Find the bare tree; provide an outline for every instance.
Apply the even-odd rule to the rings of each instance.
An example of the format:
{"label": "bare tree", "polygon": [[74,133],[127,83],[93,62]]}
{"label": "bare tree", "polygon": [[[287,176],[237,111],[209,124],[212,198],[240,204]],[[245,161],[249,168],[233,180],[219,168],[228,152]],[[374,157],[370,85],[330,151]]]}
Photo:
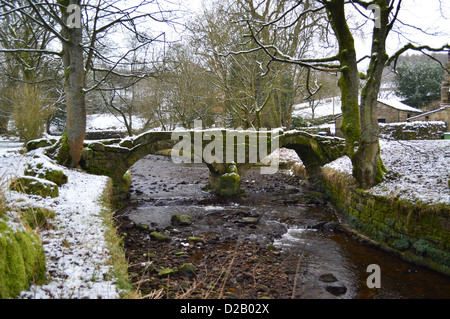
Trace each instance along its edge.
{"label": "bare tree", "polygon": [[[19,105],[26,106],[26,97],[38,92],[45,97],[45,101],[39,101],[40,105],[48,110],[52,108],[61,101],[61,92],[62,86],[58,83],[61,78],[58,68],[62,65],[41,51],[53,41],[53,36],[44,28],[33,24],[33,19],[36,15],[30,9],[29,16],[24,16],[14,11],[3,18],[0,23],[0,48],[2,48],[1,59],[1,85],[0,103],[2,128],[6,129],[8,121],[14,115],[18,115],[22,120],[26,118],[27,109],[15,107]],[[45,123],[44,112],[38,112],[29,110],[28,115],[33,114],[35,120]],[[17,6],[23,5],[24,0],[16,0],[9,2]],[[21,136],[36,137],[35,134],[29,134],[21,131]],[[28,94],[21,94],[24,90]],[[38,134],[43,133],[33,130]],[[21,123],[15,123],[16,127]],[[22,51],[16,49],[27,49]],[[23,90],[18,90],[19,86]]]}
{"label": "bare tree", "polygon": [[[98,0],[94,2],[85,0],[23,0],[16,5],[12,1],[0,0],[1,18],[5,18],[13,14],[18,14],[29,19],[31,23],[44,29],[56,40],[46,47],[35,49],[24,47],[17,47],[12,49],[0,48],[4,52],[37,52],[45,54],[49,54],[62,59],[64,65],[65,85],[65,96],[67,112],[67,116],[65,132],[59,158],[60,162],[70,167],[77,167],[80,161],[86,130],[86,94],[97,89],[102,89],[102,83],[112,75],[133,78],[137,81],[149,75],[147,73],[137,74],[121,74],[120,69],[129,62],[130,54],[142,48],[158,43],[164,42],[165,31],[153,33],[146,31],[157,23],[168,24],[173,18],[174,9],[163,9],[161,5],[162,0],[143,0],[131,5],[119,0]],[[137,39],[137,45],[130,48],[119,48],[118,42],[114,43],[111,37],[113,33],[118,37],[122,37],[123,32],[130,34]],[[151,61],[144,61],[150,65],[155,64],[154,55]],[[146,71],[150,69],[141,68]]]}
{"label": "bare tree", "polygon": [[[285,53],[282,49],[275,45],[265,42],[261,35],[268,26],[279,25],[280,20],[263,21],[247,20],[250,36],[262,51],[270,57],[270,63],[278,62],[295,64],[307,68],[323,71],[340,73],[339,85],[341,93],[343,118],[341,129],[346,139],[346,151],[353,163],[353,174],[360,186],[365,188],[373,186],[381,181],[386,170],[381,160],[378,135],[378,124],[376,116],[377,95],[380,89],[382,72],[386,65],[396,61],[400,55],[408,50],[429,51],[440,51],[450,48],[449,44],[439,48],[434,48],[409,43],[390,57],[386,52],[386,39],[397,23],[403,23],[397,18],[403,4],[401,0],[348,1],[342,0],[317,0],[312,2],[301,0],[296,2],[280,16],[291,16],[292,23],[288,25],[280,25],[280,29],[290,28],[306,16],[320,12],[324,12],[327,17],[326,21],[329,26],[329,32],[334,35],[338,46],[338,50],[320,58],[315,57],[301,58]],[[359,90],[360,78],[357,55],[355,44],[354,30],[349,26],[346,14],[348,7],[354,8],[368,19],[375,22],[372,31],[372,51],[370,56],[364,57],[370,60],[364,87],[360,96]],[[376,16],[372,19],[364,13],[375,9]]]}
{"label": "bare tree", "polygon": [[[265,67],[271,60],[262,52],[256,46],[247,35],[248,31],[241,22],[247,19],[260,21],[277,19],[285,21],[281,15],[291,2],[286,0],[280,1],[256,2],[244,0],[238,1],[221,1],[213,4],[212,9],[208,10],[192,24],[193,37],[192,43],[203,58],[205,66],[209,71],[211,81],[216,87],[217,95],[226,114],[228,125],[250,128],[290,126],[292,109],[298,94],[298,85],[301,80],[300,68],[295,65],[270,65],[272,72],[267,73]],[[267,42],[274,43],[293,54],[301,55],[308,50],[311,34],[305,31],[307,25],[315,23],[311,20],[305,21],[287,32],[275,32],[268,26],[261,34]],[[244,51],[248,54],[239,54]]]}

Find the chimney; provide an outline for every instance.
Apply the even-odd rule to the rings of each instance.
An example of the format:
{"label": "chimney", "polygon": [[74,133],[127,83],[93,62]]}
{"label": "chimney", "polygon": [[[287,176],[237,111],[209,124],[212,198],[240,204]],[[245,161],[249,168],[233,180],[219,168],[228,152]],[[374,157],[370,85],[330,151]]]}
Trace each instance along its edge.
{"label": "chimney", "polygon": [[446,66],[445,79],[443,83],[442,82],[441,95],[441,106],[450,105],[450,72],[450,50],[448,53],[448,60]]}

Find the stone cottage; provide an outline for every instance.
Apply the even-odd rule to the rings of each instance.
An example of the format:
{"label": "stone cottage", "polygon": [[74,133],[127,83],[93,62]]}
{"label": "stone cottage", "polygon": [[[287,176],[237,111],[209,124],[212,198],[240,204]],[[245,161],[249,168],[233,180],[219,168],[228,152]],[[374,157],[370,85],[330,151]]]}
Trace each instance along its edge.
{"label": "stone cottage", "polygon": [[[399,101],[391,100],[387,100],[379,99],[377,105],[377,117],[379,123],[391,123],[404,122],[408,119],[423,113],[423,111],[412,107],[405,104]],[[336,136],[343,137],[343,134],[340,128],[342,120],[342,114],[335,118]]]}
{"label": "stone cottage", "polygon": [[446,123],[447,128],[447,132],[450,132],[450,105],[446,105],[438,109],[428,112],[412,117],[411,117],[407,120],[408,122],[423,121],[442,121]]}

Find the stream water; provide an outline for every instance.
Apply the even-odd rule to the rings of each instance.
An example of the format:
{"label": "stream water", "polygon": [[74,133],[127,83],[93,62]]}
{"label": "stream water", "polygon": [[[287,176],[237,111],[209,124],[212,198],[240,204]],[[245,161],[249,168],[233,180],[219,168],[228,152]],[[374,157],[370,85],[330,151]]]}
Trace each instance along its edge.
{"label": "stream water", "polygon": [[[266,245],[273,244],[278,248],[296,276],[293,289],[294,298],[324,299],[329,298],[369,299],[374,298],[450,298],[450,278],[420,267],[405,262],[398,258],[360,243],[347,235],[333,230],[333,226],[340,221],[333,206],[320,194],[300,185],[293,179],[289,179],[286,174],[260,175],[258,169],[249,170],[242,178],[242,186],[246,191],[248,197],[240,199],[228,199],[218,198],[202,190],[208,179],[208,169],[202,165],[173,164],[169,157],[150,155],[137,162],[132,168],[131,204],[123,211],[133,222],[163,228],[170,225],[171,216],[180,213],[192,216],[194,220],[193,233],[216,233],[220,239],[233,238],[241,242],[254,241]],[[368,288],[366,281],[371,273],[367,273],[367,266],[373,264],[379,265],[381,272],[381,288]]]}

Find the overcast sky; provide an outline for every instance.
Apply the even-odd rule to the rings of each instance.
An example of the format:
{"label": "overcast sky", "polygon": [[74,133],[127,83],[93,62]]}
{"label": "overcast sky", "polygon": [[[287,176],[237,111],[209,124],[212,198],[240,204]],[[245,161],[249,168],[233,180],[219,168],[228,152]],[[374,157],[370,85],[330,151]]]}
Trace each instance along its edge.
{"label": "overcast sky", "polygon": [[[398,18],[406,24],[417,26],[434,34],[433,36],[427,35],[420,31],[410,27],[398,25],[403,35],[399,35],[395,33],[391,34],[388,48],[391,53],[395,51],[409,41],[417,41],[417,43],[425,44],[436,47],[439,47],[450,42],[450,0],[403,0],[402,5],[402,9]],[[199,0],[181,0],[182,5],[189,10],[201,10],[202,6],[202,2],[211,3],[211,1]],[[363,42],[361,49],[366,48],[370,48],[369,42]]]}

